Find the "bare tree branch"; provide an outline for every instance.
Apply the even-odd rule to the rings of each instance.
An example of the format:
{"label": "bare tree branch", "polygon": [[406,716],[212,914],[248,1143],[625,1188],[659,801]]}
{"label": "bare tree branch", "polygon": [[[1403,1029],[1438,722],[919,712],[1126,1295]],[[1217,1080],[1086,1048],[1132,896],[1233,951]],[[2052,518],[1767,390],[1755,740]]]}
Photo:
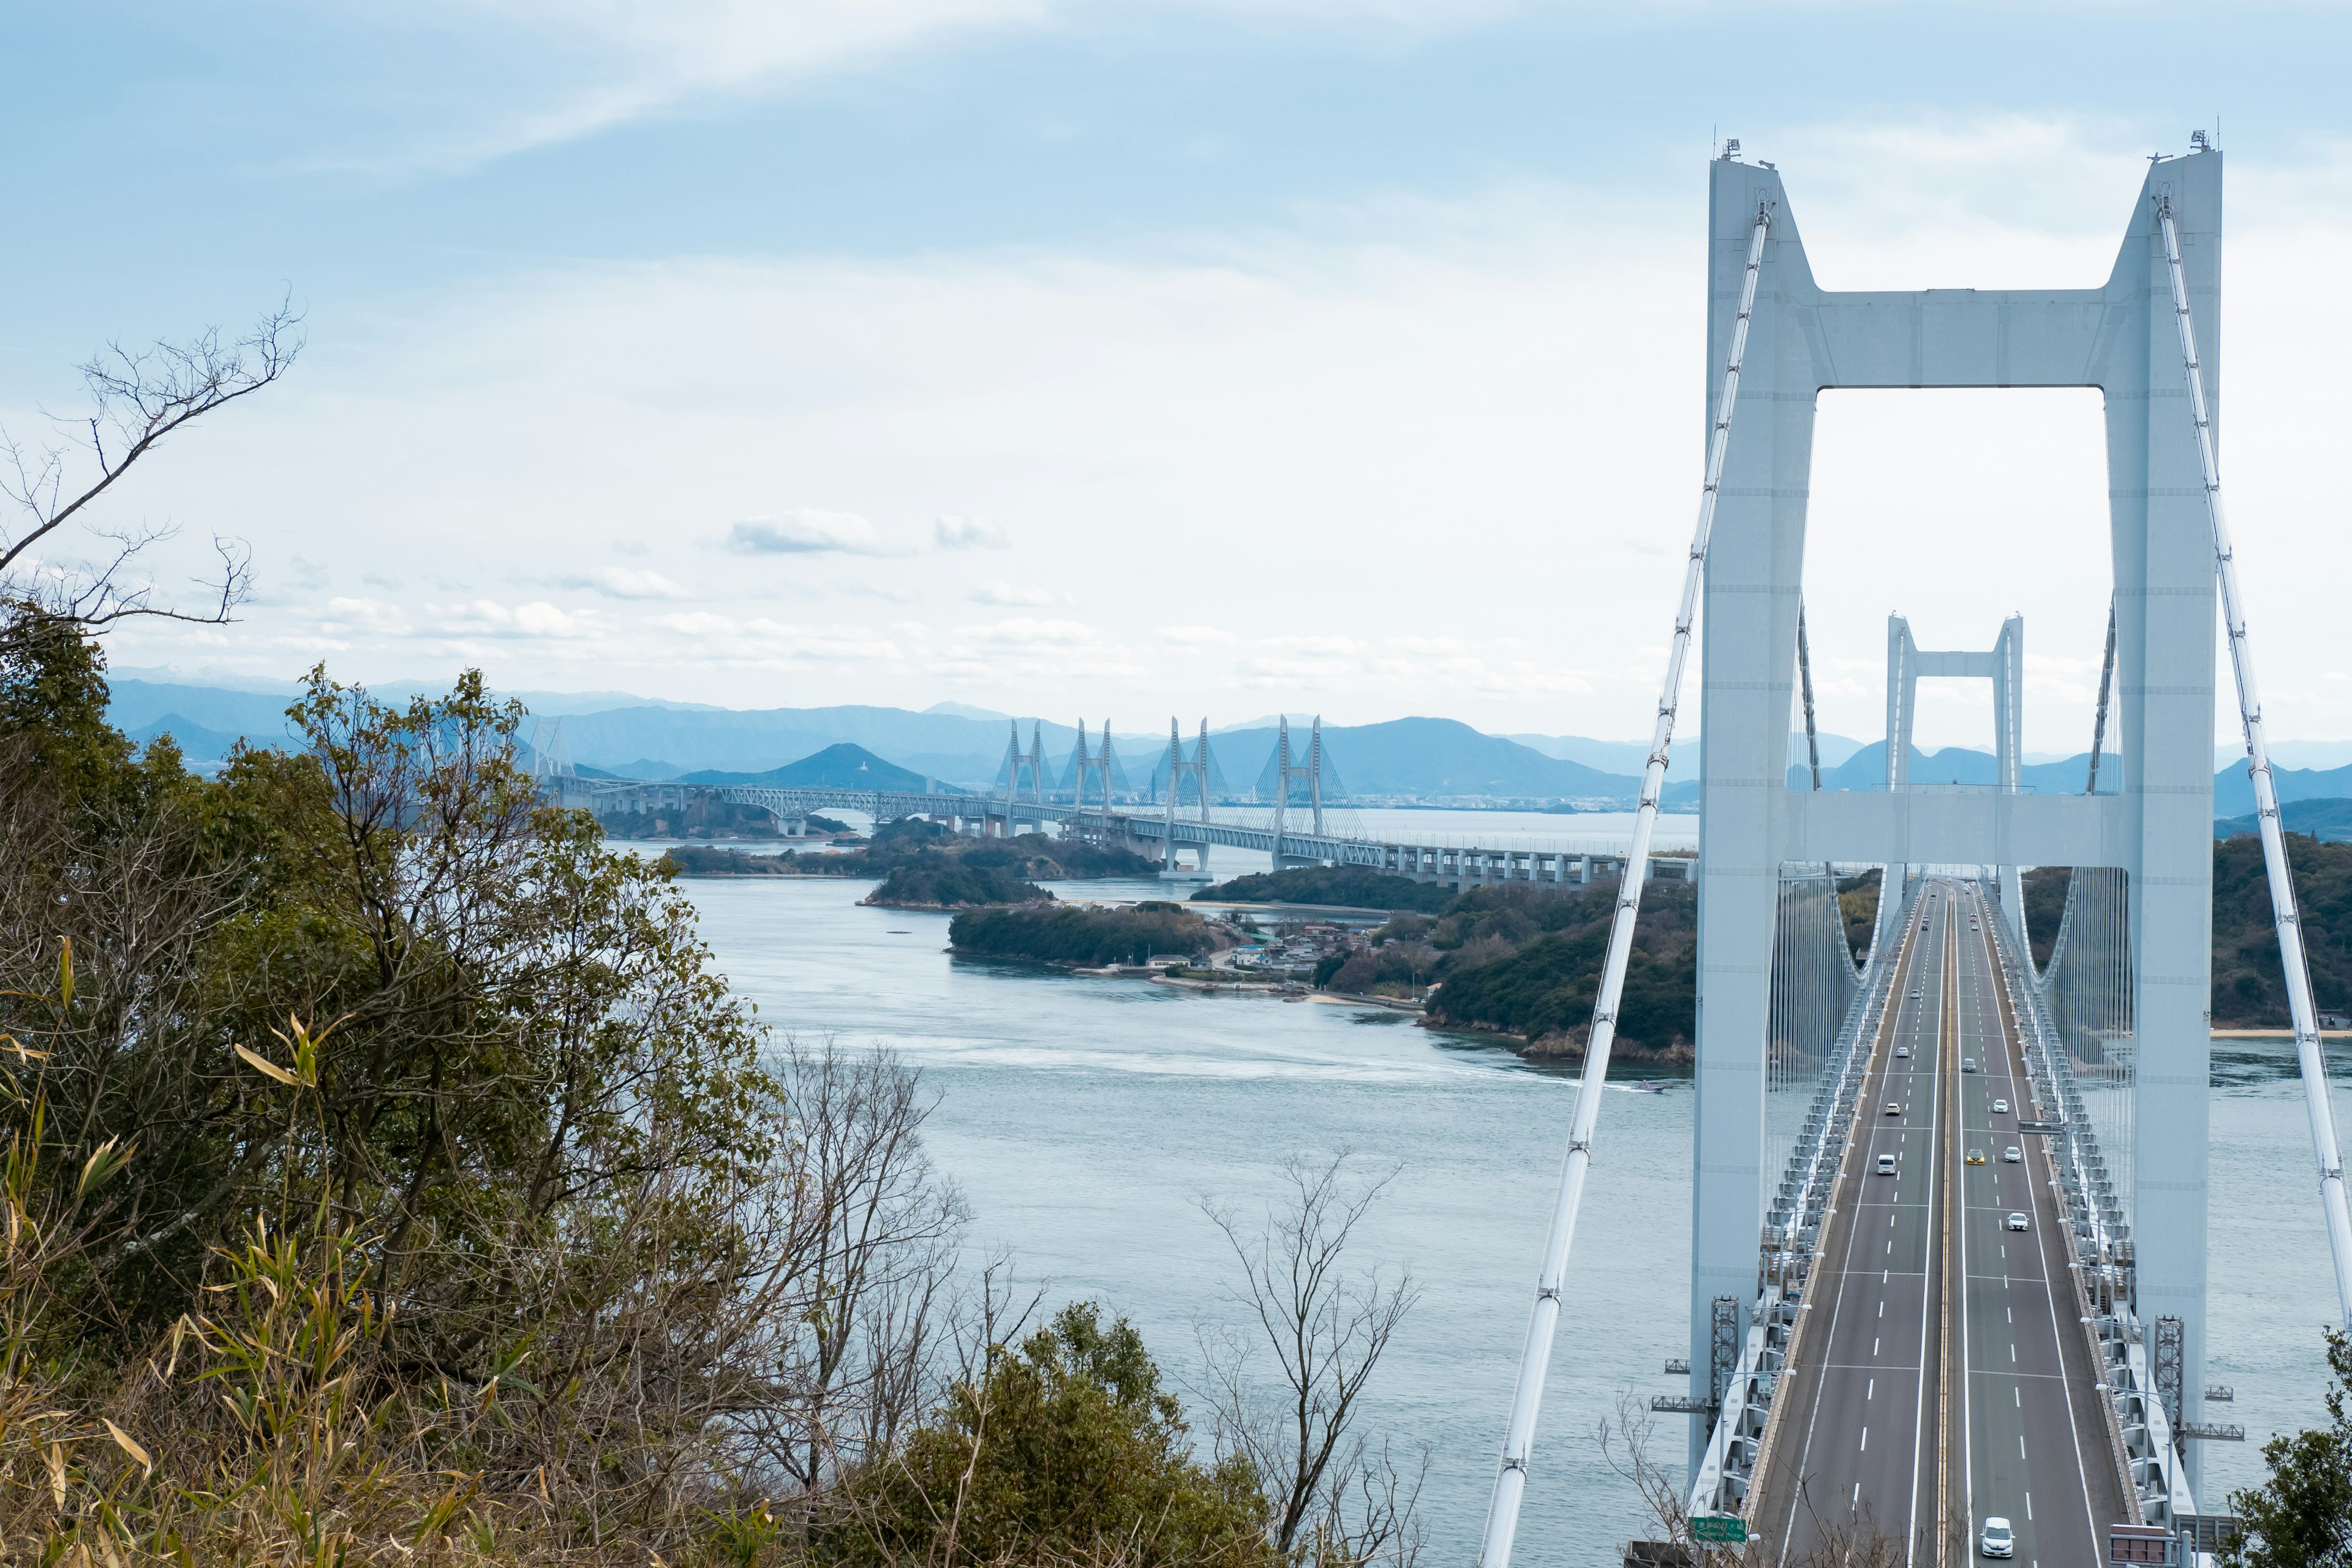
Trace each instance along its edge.
{"label": "bare tree branch", "polygon": [[[1205,1199],[1201,1206],[1225,1235],[1244,1272],[1234,1300],[1256,1324],[1256,1334],[1224,1328],[1202,1331],[1217,1448],[1246,1457],[1265,1485],[1273,1516],[1269,1533],[1277,1550],[1327,1565],[1383,1561],[1409,1568],[1422,1543],[1414,1510],[1428,1459],[1401,1463],[1385,1443],[1376,1452],[1359,1427],[1364,1390],[1402,1321],[1420,1297],[1419,1287],[1403,1272],[1386,1279],[1377,1266],[1357,1274],[1347,1267],[1358,1226],[1397,1172],[1356,1185],[1345,1180],[1346,1152],[1319,1166],[1292,1157],[1282,1164],[1283,1197],[1255,1222]],[[1252,1371],[1260,1352],[1271,1352],[1276,1372],[1264,1384]]]}
{"label": "bare tree branch", "polygon": [[[131,576],[131,564],[152,546],[173,535],[170,528],[90,528],[80,519],[127,471],[181,426],[273,384],[289,368],[304,344],[300,315],[289,298],[233,342],[209,327],[184,343],[160,342],[136,352],[113,342],[80,368],[94,411],[70,420],[53,417],[58,435],[48,442],[29,446],[0,429],[0,599],[34,605],[91,630],[136,616],[204,624],[225,623],[250,588],[249,555],[237,541],[215,538],[218,567],[203,580],[203,603],[192,608],[157,604],[153,583]],[[66,564],[43,558],[73,522],[102,545],[97,559]]]}

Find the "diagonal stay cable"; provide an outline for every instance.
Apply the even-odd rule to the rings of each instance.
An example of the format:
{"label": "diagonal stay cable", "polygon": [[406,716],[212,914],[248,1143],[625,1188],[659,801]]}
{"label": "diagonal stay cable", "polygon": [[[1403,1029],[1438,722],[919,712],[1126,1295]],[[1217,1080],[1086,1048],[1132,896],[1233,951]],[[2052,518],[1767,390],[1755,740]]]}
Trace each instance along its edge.
{"label": "diagonal stay cable", "polygon": [[2227,528],[2215,448],[2173,213],[2168,197],[2158,209],[2202,471],[2225,623],[2257,812],[2268,881],[2333,1258],[2341,1325],[2352,1330],[2352,1212],[2348,1212],[2340,1150],[2331,1108],[2315,1011],[2292,879],[2284,843],[2280,809],[2267,752],[2263,719],[2235,571],[2233,546]]}
{"label": "diagonal stay cable", "polygon": [[1481,1568],[1507,1568],[1560,1304],[1560,1292],[1587,1172],[1649,855],[1686,657],[1689,648],[1769,221],[1769,204],[1759,205],[1713,426],[1702,496],[1633,835],[1619,890],[1563,1173],[1549,1230],[1480,1556]]}

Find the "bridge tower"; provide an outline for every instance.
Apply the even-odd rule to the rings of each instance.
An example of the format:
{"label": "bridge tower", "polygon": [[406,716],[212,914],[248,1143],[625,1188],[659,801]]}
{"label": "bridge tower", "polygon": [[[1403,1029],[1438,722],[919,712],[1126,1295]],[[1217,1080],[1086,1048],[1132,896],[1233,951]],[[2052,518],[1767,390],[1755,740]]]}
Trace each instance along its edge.
{"label": "bridge tower", "polygon": [[[1781,175],[1728,154],[1711,164],[1709,316],[1701,436],[1709,441],[1759,214],[1769,222],[1705,563],[1695,1179],[1690,1355],[1693,1398],[1703,1398],[1716,1298],[1752,1299],[1767,1196],[1765,1091],[1776,900],[1784,862],[2117,867],[2126,875],[2134,1018],[2132,1231],[2141,1321],[2179,1318],[2181,1385],[2202,1387],[2206,1346],[2210,836],[2217,595],[2215,542],[2195,409],[2184,388],[2183,321],[2192,321],[2206,398],[2218,420],[2221,154],[2202,148],[2150,163],[2109,279],[2094,289],[1830,292],[1815,282]],[[2105,394],[2122,794],[2112,796],[1799,792],[1786,787],[1814,416],[1824,388],[2097,387]],[[2189,317],[2176,310],[2163,230],[2167,215],[2178,229]]]}
{"label": "bridge tower", "polygon": [[1205,716],[1201,721],[1198,740],[1191,760],[1185,758],[1176,719],[1171,716],[1170,747],[1166,763],[1167,790],[1162,843],[1162,878],[1204,880],[1208,876],[1210,849],[1205,838],[1198,847],[1197,864],[1188,871],[1179,865],[1174,834],[1178,799],[1182,783],[1188,776],[1195,782],[1201,823],[1211,822],[1212,765]]}
{"label": "bridge tower", "polygon": [[1118,771],[1108,718],[1103,722],[1099,753],[1089,751],[1086,721],[1081,717],[1077,723],[1077,739],[1066,775],[1073,787],[1074,823],[1082,824],[1089,780],[1098,774],[1101,780],[1099,799],[1100,832],[1108,844],[1111,829],[1111,808]]}
{"label": "bridge tower", "polygon": [[[1907,618],[1898,614],[1888,619],[1886,790],[1895,795],[1909,790],[1917,682],[1922,678],[1980,678],[1992,682],[1995,721],[1996,791],[2014,795],[2021,790],[2022,617],[2014,614],[2006,619],[1992,649],[1987,653],[1923,651],[1916,647]],[[2020,868],[2011,864],[1998,866],[1994,874],[2002,912],[2021,949],[2029,946],[2023,920]],[[1897,890],[1898,896],[1881,900],[1879,931],[1888,933],[1898,915],[1904,868],[1889,866],[1881,886]]]}
{"label": "bridge tower", "polygon": [[1005,788],[1002,836],[1009,837],[1014,835],[1013,805],[1021,797],[1021,782],[1024,772],[1030,784],[1029,801],[1042,805],[1046,796],[1041,721],[1033,721],[1033,737],[1030,752],[1024,756],[1020,747],[1017,721],[1010,721],[1010,740],[1004,767]]}
{"label": "bridge tower", "polygon": [[1284,845],[1286,812],[1296,779],[1304,782],[1307,790],[1313,833],[1318,839],[1327,834],[1322,795],[1324,765],[1319,714],[1314,718],[1307,759],[1303,763],[1294,761],[1286,716],[1279,718],[1276,746],[1272,769],[1275,774],[1273,869],[1285,869],[1286,853]]}

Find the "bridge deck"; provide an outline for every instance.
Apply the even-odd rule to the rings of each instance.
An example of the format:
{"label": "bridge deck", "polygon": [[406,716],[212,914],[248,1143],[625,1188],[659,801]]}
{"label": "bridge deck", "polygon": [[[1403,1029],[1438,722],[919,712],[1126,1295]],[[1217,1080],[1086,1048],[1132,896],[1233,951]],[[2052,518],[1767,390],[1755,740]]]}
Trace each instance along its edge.
{"label": "bridge deck", "polygon": [[[1774,1405],[1790,1423],[1748,1516],[1775,1564],[1793,1568],[1822,1554],[1884,1562],[1856,1549],[1874,1537],[1910,1564],[1971,1562],[1985,1518],[2011,1520],[2020,1564],[2089,1564],[2102,1561],[2105,1524],[2126,1515],[2042,1142],[2016,1134],[2027,1081],[1993,944],[1997,914],[1974,887],[1948,883],[1932,889],[1903,938],[1896,984],[1876,1036],[1867,1084],[1841,1169],[1810,1306],[1826,1321],[1810,1325]],[[2006,1228],[2011,1213],[2028,1215],[2026,1233]],[[1881,1155],[1893,1155],[1893,1174],[1877,1173]],[[1939,1524],[1951,1547],[1936,1551]]]}

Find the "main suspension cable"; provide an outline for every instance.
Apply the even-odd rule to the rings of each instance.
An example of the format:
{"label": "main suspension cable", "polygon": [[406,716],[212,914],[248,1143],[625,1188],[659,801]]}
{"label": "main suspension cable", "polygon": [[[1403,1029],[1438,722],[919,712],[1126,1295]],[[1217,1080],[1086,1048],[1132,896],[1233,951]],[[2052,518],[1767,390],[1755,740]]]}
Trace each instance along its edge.
{"label": "main suspension cable", "polygon": [[2263,719],[2234,566],[2234,550],[2226,524],[2215,447],[2173,213],[2168,197],[2158,209],[2201,465],[2221,601],[2263,846],[2266,872],[2331,1246],[2339,1304],[2339,1324],[2352,1331],[2352,1225],[2306,959],[2266,742]]}
{"label": "main suspension cable", "polygon": [[1509,1562],[1560,1303],[1560,1295],[1591,1149],[1664,780],[1685,660],[1691,639],[1771,212],[1765,203],[1758,208],[1706,467],[1703,492],[1630,847],[1619,888],[1605,964],[1592,1021],[1567,1155],[1549,1231],[1480,1555],[1482,1568],[1506,1568]]}

